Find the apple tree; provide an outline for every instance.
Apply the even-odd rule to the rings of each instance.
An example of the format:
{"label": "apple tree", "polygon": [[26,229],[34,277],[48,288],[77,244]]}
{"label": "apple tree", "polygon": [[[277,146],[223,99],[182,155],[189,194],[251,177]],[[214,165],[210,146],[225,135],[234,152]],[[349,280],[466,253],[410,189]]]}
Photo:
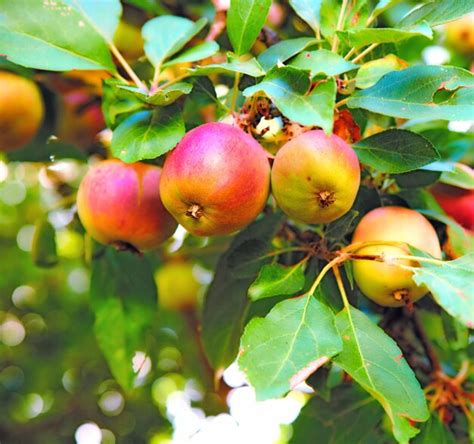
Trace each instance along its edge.
{"label": "apple tree", "polygon": [[[474,318],[473,258],[474,221],[474,137],[471,128],[474,117],[474,3],[470,0],[288,0],[177,1],[139,0],[0,0],[0,147],[4,168],[39,168],[52,196],[38,206],[38,195],[30,196],[34,211],[18,206],[17,225],[24,215],[35,223],[30,249],[34,270],[18,263],[14,248],[5,246],[5,277],[0,279],[5,294],[32,274],[52,294],[60,295],[51,273],[61,274],[73,263],[80,263],[91,283],[79,317],[71,307],[77,302],[56,297],[53,310],[63,318],[62,335],[82,324],[85,336],[76,334],[56,347],[60,363],[72,349],[79,363],[90,352],[98,369],[91,378],[107,380],[135,410],[135,425],[123,435],[123,442],[150,442],[150,430],[170,432],[163,391],[152,400],[153,380],[177,370],[164,364],[179,355],[178,373],[199,381],[203,395],[194,401],[208,415],[226,411],[229,388],[222,372],[236,364],[259,401],[285,397],[289,393],[304,392],[301,411],[284,443],[467,443],[474,439],[472,349]],[[27,424],[12,407],[21,390],[6,377],[27,357],[11,352],[5,339],[5,362],[0,361],[0,381],[4,381],[0,442],[57,442],[73,433],[74,416],[100,418],[90,407],[90,385],[85,379],[75,402],[60,400],[51,387],[51,410]],[[28,374],[60,380],[48,359],[46,342],[30,345],[39,358]],[[0,304],[0,334],[11,314],[23,310],[7,297]],[[78,256],[64,254],[63,230],[82,246]],[[13,217],[0,207],[0,229]],[[148,380],[139,377],[144,361],[152,369]],[[75,165],[72,179],[60,165]],[[119,418],[108,427],[122,431]],[[6,232],[4,239],[15,239],[15,230]],[[160,413],[149,414],[155,401]],[[137,349],[144,360],[137,366]]]}

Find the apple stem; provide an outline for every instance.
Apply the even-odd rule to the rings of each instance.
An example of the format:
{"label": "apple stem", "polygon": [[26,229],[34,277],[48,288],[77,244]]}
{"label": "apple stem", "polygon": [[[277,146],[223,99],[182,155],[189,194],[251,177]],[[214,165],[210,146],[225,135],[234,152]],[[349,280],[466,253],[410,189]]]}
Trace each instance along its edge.
{"label": "apple stem", "polygon": [[113,43],[109,43],[109,46],[113,55],[114,55],[126,72],[136,85],[139,88],[146,91],[147,89],[146,87],[142,82],[122,55],[117,48]]}
{"label": "apple stem", "polygon": [[340,272],[339,268],[340,267],[337,266],[333,267],[333,272],[342,298],[345,309],[349,312],[350,306],[346,292],[344,286]]}
{"label": "apple stem", "polygon": [[326,265],[321,271],[317,277],[313,284],[309,290],[306,294],[310,296],[314,293],[317,287],[327,273],[330,269],[335,268],[341,263],[342,263],[350,257],[347,255],[339,255],[326,264]]}
{"label": "apple stem", "polygon": [[192,204],[188,209],[186,212],[186,215],[195,219],[198,220],[200,219],[203,213],[202,208],[199,204]]}
{"label": "apple stem", "polygon": [[423,323],[421,321],[416,310],[411,311],[411,317],[413,324],[414,329],[424,349],[429,360],[434,374],[442,372],[442,368],[436,353],[424,329]]}
{"label": "apple stem", "polygon": [[[336,31],[340,31],[343,29],[344,25],[344,19],[348,2],[348,0],[343,0],[342,3],[337,23],[336,30]],[[335,34],[333,40],[332,44],[331,49],[332,52],[337,53],[337,51],[339,43],[339,38],[337,34]]]}

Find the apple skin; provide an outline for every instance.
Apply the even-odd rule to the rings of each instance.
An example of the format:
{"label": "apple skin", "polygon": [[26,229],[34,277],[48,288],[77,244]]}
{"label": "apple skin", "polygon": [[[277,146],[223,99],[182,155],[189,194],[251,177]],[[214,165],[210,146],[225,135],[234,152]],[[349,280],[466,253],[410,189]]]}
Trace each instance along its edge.
{"label": "apple skin", "polygon": [[454,21],[449,22],[445,25],[446,35],[446,41],[447,45],[455,49],[461,53],[469,55],[470,54],[474,54],[474,13],[470,13]]}
{"label": "apple skin", "polygon": [[271,179],[273,195],[281,209],[289,216],[298,221],[310,224],[327,223],[339,218],[349,211],[353,204],[360,185],[360,168],[357,156],[353,149],[343,140],[335,135],[328,136],[321,130],[313,130],[299,135],[282,146],[278,152],[273,163]]}
{"label": "apple skin", "polygon": [[151,250],[157,247],[165,240],[172,235],[176,228],[176,223],[171,216],[165,209],[160,198],[160,186],[161,168],[143,163],[128,164],[116,159],[112,159],[101,162],[92,167],[83,179],[80,185],[77,198],[78,213],[82,223],[89,234],[100,243],[113,245],[119,248],[126,248],[130,246],[139,251]]}
{"label": "apple skin", "polygon": [[470,230],[474,230],[474,190],[468,190],[441,183],[436,183],[430,190],[435,199],[445,212],[466,229]]}
{"label": "apple skin", "polygon": [[13,73],[6,71],[0,71],[0,151],[9,151],[21,148],[32,140],[37,133],[43,120],[44,114],[44,105],[40,91],[36,84],[30,80]]}
{"label": "apple skin", "polygon": [[97,134],[106,127],[100,104],[93,101],[93,97],[83,91],[78,90],[65,94],[62,99],[57,127],[57,135],[59,139],[85,149],[92,145]]}
{"label": "apple skin", "polygon": [[274,28],[278,28],[284,23],[286,18],[287,18],[287,14],[284,7],[280,4],[276,2],[272,2],[267,17],[266,22],[270,27]]}
{"label": "apple skin", "polygon": [[174,261],[166,263],[155,272],[155,279],[158,289],[159,305],[166,310],[175,311],[190,309],[196,306],[198,295],[201,285],[194,275],[193,270],[193,263],[188,261]]}
{"label": "apple skin", "polygon": [[248,225],[262,210],[268,198],[270,183],[270,167],[267,153],[252,137],[236,127],[222,123],[206,123],[188,132],[173,151],[166,157],[161,182],[161,194],[164,206],[186,230],[195,235],[206,236],[230,234]]}
{"label": "apple skin", "polygon": [[[402,207],[390,206],[375,209],[366,214],[359,223],[352,238],[352,243],[376,241],[399,242],[404,242],[428,253],[435,258],[441,258],[441,248],[438,238],[434,229],[427,219],[416,211]],[[370,299],[380,305],[390,307],[397,307],[405,305],[406,301],[397,299],[395,295],[405,293],[406,297],[410,302],[414,302],[427,294],[428,290],[425,286],[417,286],[412,277],[413,273],[398,266],[371,260],[362,260],[358,259],[353,261],[354,278],[361,291]],[[357,251],[357,254],[394,256],[410,254],[408,247],[402,247],[377,245],[364,247]],[[399,261],[400,264],[418,266],[415,261]]]}
{"label": "apple skin", "polygon": [[126,59],[133,60],[137,59],[144,54],[144,41],[139,27],[122,20],[120,20],[113,39],[115,45],[120,52]]}

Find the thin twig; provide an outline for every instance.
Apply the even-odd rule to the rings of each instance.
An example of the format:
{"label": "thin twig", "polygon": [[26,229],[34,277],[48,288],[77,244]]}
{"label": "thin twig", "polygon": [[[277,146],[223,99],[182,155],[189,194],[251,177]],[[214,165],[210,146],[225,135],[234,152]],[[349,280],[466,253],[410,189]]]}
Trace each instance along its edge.
{"label": "thin twig", "polygon": [[337,256],[337,257],[333,259],[324,267],[323,268],[319,274],[311,287],[306,294],[311,295],[313,294],[320,283],[329,270],[345,261],[348,258],[345,256]]}
{"label": "thin twig", "polygon": [[161,90],[174,84],[190,76],[190,74],[189,73],[185,73],[159,86],[159,88],[156,88]]}
{"label": "thin twig", "polygon": [[356,52],[356,49],[353,47],[344,57],[345,60],[349,60],[352,55]]}
{"label": "thin twig", "polygon": [[136,74],[117,48],[113,43],[110,43],[109,45],[112,52],[129,76],[133,81],[136,85],[138,87],[144,90],[148,89],[147,88]]}
{"label": "thin twig", "polygon": [[336,103],[335,106],[336,109],[346,104],[349,100],[349,98],[344,98],[346,99],[343,99]]}
{"label": "thin twig", "polygon": [[420,262],[429,263],[437,265],[443,265],[446,261],[441,260],[432,258],[429,258],[411,255],[390,255],[386,257],[389,261],[393,259],[398,260],[406,260]]}
{"label": "thin twig", "polygon": [[194,309],[187,309],[182,311],[183,315],[185,319],[189,330],[196,344],[196,349],[197,353],[205,371],[206,377],[208,384],[209,388],[214,388],[214,378],[215,374],[213,369],[209,362],[203,346],[200,333],[199,322],[197,318],[196,313]]}
{"label": "thin twig", "polygon": [[240,80],[241,74],[240,72],[237,72],[234,79],[234,83],[232,91],[231,106],[231,110],[232,112],[235,111],[236,104],[238,93],[238,88]]}
{"label": "thin twig", "polygon": [[363,248],[374,246],[393,246],[401,248],[407,248],[407,244],[403,242],[391,241],[369,241],[365,242],[358,242],[348,245],[340,250],[343,253],[355,253]]}
{"label": "thin twig", "polygon": [[413,310],[411,314],[411,318],[414,326],[415,332],[420,340],[423,347],[430,362],[433,373],[438,373],[442,371],[441,364],[431,343],[427,336],[422,323],[418,315],[417,310]]}
{"label": "thin twig", "polygon": [[337,31],[341,31],[344,23],[344,18],[348,1],[349,0],[343,0],[342,3],[339,16],[338,19],[336,30],[332,44],[332,46],[331,50],[336,53],[338,48],[339,43],[339,39],[337,33]]}
{"label": "thin twig", "polygon": [[[315,30],[315,36],[317,40],[321,40],[321,35],[320,28],[318,25]],[[321,43],[318,44],[321,45]]]}
{"label": "thin twig", "polygon": [[159,78],[161,73],[161,64],[157,64],[155,68],[154,74],[151,85],[150,89],[150,93],[151,93],[155,92],[158,87]]}
{"label": "thin twig", "polygon": [[342,279],[339,268],[338,266],[337,266],[333,268],[333,272],[341,295],[343,300],[344,307],[348,310],[349,310],[350,306],[347,295],[345,291],[344,285]]}
{"label": "thin twig", "polygon": [[365,25],[367,27],[375,20],[376,16],[372,13],[368,18]]}
{"label": "thin twig", "polygon": [[356,63],[360,61],[362,59],[374,49],[378,46],[379,46],[379,43],[373,43],[352,60],[351,61],[352,63]]}

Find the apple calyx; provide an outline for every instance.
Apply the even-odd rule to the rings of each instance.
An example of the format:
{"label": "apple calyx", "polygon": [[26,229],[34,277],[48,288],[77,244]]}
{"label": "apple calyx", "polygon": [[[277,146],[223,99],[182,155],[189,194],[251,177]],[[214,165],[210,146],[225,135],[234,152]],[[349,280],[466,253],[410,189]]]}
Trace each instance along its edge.
{"label": "apple calyx", "polygon": [[186,214],[188,217],[192,217],[193,219],[198,220],[202,217],[203,213],[203,211],[202,207],[198,204],[193,204],[187,209]]}
{"label": "apple calyx", "polygon": [[335,202],[334,193],[326,190],[325,191],[321,191],[317,194],[317,198],[319,206],[322,208],[326,208],[328,207]]}

